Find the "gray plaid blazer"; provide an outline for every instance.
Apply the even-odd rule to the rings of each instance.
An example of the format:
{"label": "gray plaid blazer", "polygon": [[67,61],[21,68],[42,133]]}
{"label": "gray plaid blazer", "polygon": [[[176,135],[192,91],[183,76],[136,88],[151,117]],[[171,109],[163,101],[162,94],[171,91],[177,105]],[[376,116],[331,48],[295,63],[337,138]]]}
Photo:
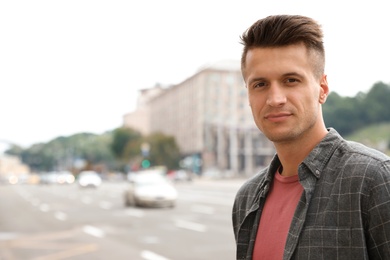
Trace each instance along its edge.
{"label": "gray plaid blazer", "polygon": [[[390,158],[375,150],[354,142],[345,141],[334,129],[330,128],[327,135],[311,152],[299,166],[298,175],[304,191],[296,209],[289,231],[284,251],[284,260],[291,259],[313,259],[317,260],[342,259],[390,259]],[[247,181],[237,192],[232,213],[233,226],[236,243],[236,259],[252,259],[254,243],[263,205],[274,174],[281,163],[276,154],[270,165]]]}

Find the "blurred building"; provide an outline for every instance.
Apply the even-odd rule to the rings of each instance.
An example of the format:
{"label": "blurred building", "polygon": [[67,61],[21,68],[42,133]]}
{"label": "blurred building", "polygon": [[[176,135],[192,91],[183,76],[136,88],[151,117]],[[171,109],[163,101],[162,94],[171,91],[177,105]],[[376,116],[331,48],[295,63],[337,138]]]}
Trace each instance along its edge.
{"label": "blurred building", "polygon": [[275,152],[273,144],[258,130],[254,123],[248,102],[247,91],[242,78],[239,61],[224,61],[202,68],[196,73],[179,84],[164,88],[160,86],[140,91],[139,102],[136,110],[124,116],[124,126],[136,129],[145,135],[155,132],[161,132],[168,135],[174,136],[185,159],[183,161],[184,165],[191,168],[196,172],[209,174],[214,173],[230,174],[234,175],[241,174],[253,174],[269,162]]}
{"label": "blurred building", "polygon": [[147,135],[151,133],[151,108],[150,104],[152,99],[160,95],[165,89],[161,86],[157,84],[155,87],[147,89],[140,90],[140,94],[137,101],[137,107],[135,111],[130,113],[125,114],[123,118],[124,126],[130,127],[137,130],[143,134],[143,135]]}
{"label": "blurred building", "polygon": [[17,181],[20,180],[25,179],[30,172],[30,171],[29,167],[21,162],[19,158],[15,156],[5,155],[0,154],[0,182],[5,181],[7,182],[12,180],[11,179],[11,178]]}

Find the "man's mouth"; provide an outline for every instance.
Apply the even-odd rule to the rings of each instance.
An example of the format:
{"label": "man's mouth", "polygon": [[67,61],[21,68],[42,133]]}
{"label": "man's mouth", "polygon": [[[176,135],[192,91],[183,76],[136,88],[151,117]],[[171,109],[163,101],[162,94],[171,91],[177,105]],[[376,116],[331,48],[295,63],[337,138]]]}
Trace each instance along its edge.
{"label": "man's mouth", "polygon": [[293,114],[285,112],[280,112],[282,113],[272,113],[266,114],[265,119],[266,119],[272,122],[281,122],[286,120]]}

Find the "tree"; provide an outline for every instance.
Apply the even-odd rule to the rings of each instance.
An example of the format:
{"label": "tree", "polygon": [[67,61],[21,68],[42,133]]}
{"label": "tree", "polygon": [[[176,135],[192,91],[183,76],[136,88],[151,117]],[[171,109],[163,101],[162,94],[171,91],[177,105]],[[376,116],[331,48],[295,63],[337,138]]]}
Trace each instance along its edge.
{"label": "tree", "polygon": [[149,159],[152,166],[161,166],[161,165],[165,166],[169,169],[174,169],[178,168],[181,157],[180,155],[180,151],[174,137],[165,135],[161,133],[155,133],[145,138],[145,142],[149,143],[150,147]]}
{"label": "tree", "polygon": [[323,105],[324,118],[325,122],[328,127],[334,127],[342,135],[348,135],[360,128],[370,124],[381,123],[390,121],[390,111],[388,107],[390,103],[390,86],[383,83],[384,82],[379,82],[374,85],[367,94],[360,92],[354,97],[342,97],[332,91],[328,97],[327,102]]}
{"label": "tree", "polygon": [[326,102],[323,107],[324,120],[327,127],[332,127],[336,129],[341,135],[345,135],[353,131],[357,128],[362,126],[364,123],[362,119],[360,111],[363,110],[362,105],[360,99],[353,98],[349,97],[342,97],[333,91],[328,97]]}
{"label": "tree", "polygon": [[34,144],[30,147],[22,152],[21,157],[23,163],[27,164],[34,171],[51,171],[55,169],[56,167],[56,161],[54,157],[55,151],[52,150],[47,144],[43,143],[36,143],[38,144]]}
{"label": "tree", "polygon": [[99,165],[101,169],[114,168],[116,167],[116,162],[112,153],[109,147],[112,137],[112,133],[108,132],[101,135],[97,135],[89,133],[80,133],[67,137],[58,137],[46,143],[42,143],[34,144],[27,149],[22,149],[15,146],[7,151],[10,154],[19,155],[24,163],[29,165],[30,168],[35,171],[74,170],[76,161],[83,161],[92,167]]}
{"label": "tree", "polygon": [[112,140],[110,147],[114,155],[123,169],[125,167],[131,162],[132,159],[140,154],[139,150],[142,136],[139,132],[133,129],[125,127],[121,127],[114,130]]}
{"label": "tree", "polygon": [[20,157],[21,157],[24,150],[21,146],[14,144],[12,144],[5,152],[6,154],[15,156]]}
{"label": "tree", "polygon": [[390,112],[389,108],[390,100],[390,86],[385,84],[380,81],[373,86],[367,94],[364,101],[365,108],[365,115],[367,119],[368,123],[373,123],[390,122]]}

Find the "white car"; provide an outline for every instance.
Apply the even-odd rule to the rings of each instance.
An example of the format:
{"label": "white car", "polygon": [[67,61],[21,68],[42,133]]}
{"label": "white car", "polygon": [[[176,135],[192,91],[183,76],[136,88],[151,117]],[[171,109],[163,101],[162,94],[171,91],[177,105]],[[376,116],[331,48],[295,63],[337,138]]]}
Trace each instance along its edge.
{"label": "white car", "polygon": [[98,173],[94,171],[81,171],[77,179],[78,180],[78,184],[82,187],[92,187],[96,188],[100,186],[102,182],[102,179]]}
{"label": "white car", "polygon": [[131,178],[129,187],[124,194],[124,198],[125,206],[137,206],[160,207],[174,207],[177,199],[178,193],[176,189],[170,181],[163,175],[156,173],[136,173]]}
{"label": "white car", "polygon": [[63,172],[59,172],[57,176],[57,183],[60,184],[73,184],[75,180],[75,178],[73,174],[71,172],[67,171],[61,171]]}

